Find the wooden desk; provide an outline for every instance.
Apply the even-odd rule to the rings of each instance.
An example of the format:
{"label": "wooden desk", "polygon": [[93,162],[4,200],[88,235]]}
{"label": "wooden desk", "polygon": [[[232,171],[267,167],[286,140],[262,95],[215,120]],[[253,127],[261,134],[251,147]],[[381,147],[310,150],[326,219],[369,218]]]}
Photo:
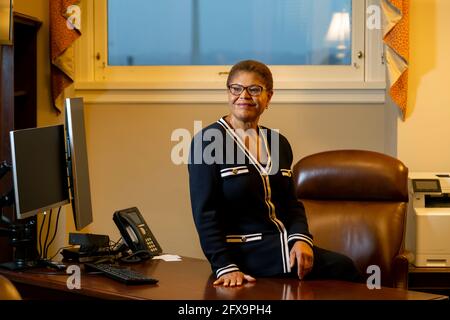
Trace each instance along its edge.
{"label": "wooden desk", "polygon": [[24,298],[39,299],[86,299],[90,298],[111,299],[127,299],[176,300],[317,300],[419,300],[448,299],[446,296],[389,288],[370,290],[365,285],[339,281],[330,281],[326,280],[301,282],[295,279],[273,278],[258,278],[256,283],[252,284],[248,283],[241,287],[229,288],[212,286],[213,279],[209,263],[203,260],[184,257],[182,262],[167,262],[159,260],[148,261],[142,264],[131,265],[131,268],[159,280],[158,285],[150,285],[128,286],[100,275],[81,274],[81,289],[68,290],[66,283],[68,275],[64,274],[56,275],[47,273],[52,271],[43,270],[39,274],[37,269],[25,272],[13,272],[1,269],[0,272],[15,283]]}

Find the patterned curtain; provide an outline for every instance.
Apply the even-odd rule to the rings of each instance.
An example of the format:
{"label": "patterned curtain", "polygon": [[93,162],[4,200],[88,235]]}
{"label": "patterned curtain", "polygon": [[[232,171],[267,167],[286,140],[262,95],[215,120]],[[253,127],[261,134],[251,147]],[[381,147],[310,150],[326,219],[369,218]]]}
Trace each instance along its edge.
{"label": "patterned curtain", "polygon": [[383,13],[383,39],[386,45],[386,58],[388,70],[389,92],[392,99],[401,110],[403,121],[405,119],[407,108],[408,80],[409,46],[409,0],[382,0],[381,5]]}
{"label": "patterned curtain", "polygon": [[49,0],[50,22],[50,45],[51,67],[51,82],[53,105],[59,115],[64,104],[64,89],[73,83],[75,74],[74,57],[73,42],[81,35],[80,31],[81,11],[78,5],[79,1],[75,0]]}

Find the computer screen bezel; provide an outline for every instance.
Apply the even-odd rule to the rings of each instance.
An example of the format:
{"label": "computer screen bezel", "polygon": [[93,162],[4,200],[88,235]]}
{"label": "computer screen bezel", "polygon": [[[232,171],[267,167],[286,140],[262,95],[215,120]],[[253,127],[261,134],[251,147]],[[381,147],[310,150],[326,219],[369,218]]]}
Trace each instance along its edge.
{"label": "computer screen bezel", "polygon": [[[31,210],[22,213],[21,204],[21,188],[18,175],[18,171],[21,168],[17,168],[17,157],[16,152],[17,144],[15,136],[25,131],[31,132],[33,130],[43,130],[51,128],[58,128],[62,144],[59,146],[65,155],[61,154],[61,160],[66,172],[66,156],[65,154],[66,150],[64,138],[64,125],[57,125],[55,126],[50,126],[17,130],[10,131],[11,154],[12,160],[12,172],[14,191],[14,198],[15,210],[17,219],[24,219],[32,217],[38,214],[38,213],[46,211],[50,209],[59,207],[69,203],[70,201],[67,180],[61,182],[66,194],[66,199],[46,205],[39,206]],[[37,161],[36,157],[29,160]],[[66,177],[65,171],[62,178]]]}

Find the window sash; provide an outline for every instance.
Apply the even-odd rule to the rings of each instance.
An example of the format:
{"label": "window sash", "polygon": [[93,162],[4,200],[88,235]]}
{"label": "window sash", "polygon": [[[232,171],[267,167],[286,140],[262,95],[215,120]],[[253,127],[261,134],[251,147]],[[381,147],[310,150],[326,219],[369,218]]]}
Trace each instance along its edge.
{"label": "window sash", "polygon": [[[108,54],[107,35],[107,0],[95,0],[95,48],[96,56],[101,57],[95,61],[95,80],[99,81],[104,80],[120,81],[127,80],[152,83],[157,87],[162,87],[170,89],[181,88],[220,88],[224,86],[224,80],[231,66],[227,65],[223,66],[108,66],[107,61]],[[364,30],[365,18],[364,1],[358,0],[352,0],[352,60],[351,65],[321,66],[270,66],[276,80],[278,89],[287,89],[299,86],[299,82],[306,81],[360,81],[364,79],[364,58],[358,58],[358,52],[364,53]]]}

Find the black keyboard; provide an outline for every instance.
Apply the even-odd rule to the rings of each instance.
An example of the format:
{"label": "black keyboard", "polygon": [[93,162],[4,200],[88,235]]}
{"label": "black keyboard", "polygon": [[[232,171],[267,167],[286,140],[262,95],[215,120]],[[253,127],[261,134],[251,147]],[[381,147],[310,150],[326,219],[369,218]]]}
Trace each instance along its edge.
{"label": "black keyboard", "polygon": [[128,285],[139,284],[155,284],[159,281],[157,279],[151,278],[138,272],[125,268],[108,264],[103,264],[85,263],[86,270],[90,269],[94,271],[99,271],[111,278],[119,281],[124,283]]}

